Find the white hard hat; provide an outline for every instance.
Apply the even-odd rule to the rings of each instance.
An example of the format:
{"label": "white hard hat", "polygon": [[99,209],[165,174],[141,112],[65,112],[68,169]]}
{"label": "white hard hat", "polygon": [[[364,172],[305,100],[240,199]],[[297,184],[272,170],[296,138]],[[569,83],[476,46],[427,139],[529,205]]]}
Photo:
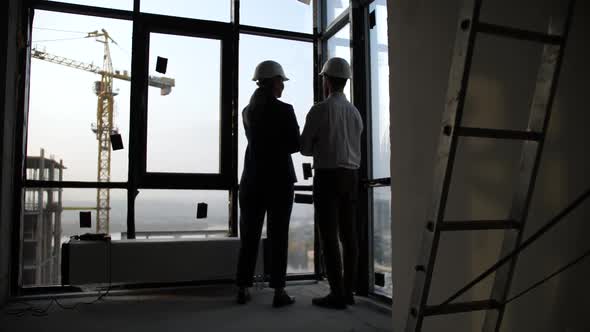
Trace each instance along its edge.
{"label": "white hard hat", "polygon": [[267,60],[262,62],[257,65],[252,80],[257,81],[278,76],[279,76],[285,81],[290,80],[286,76],[281,65],[277,62],[271,60]]}
{"label": "white hard hat", "polygon": [[342,58],[337,57],[333,57],[328,60],[324,65],[319,75],[326,75],[331,77],[342,78],[347,79],[351,77],[351,71],[350,66],[346,60]]}

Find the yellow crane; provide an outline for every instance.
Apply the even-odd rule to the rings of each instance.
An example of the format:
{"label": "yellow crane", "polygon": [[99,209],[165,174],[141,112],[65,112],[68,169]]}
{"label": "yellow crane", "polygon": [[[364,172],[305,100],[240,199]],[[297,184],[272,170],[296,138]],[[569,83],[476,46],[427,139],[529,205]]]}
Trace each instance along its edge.
{"label": "yellow crane", "polygon": [[[87,33],[86,39],[93,37],[99,42],[104,44],[103,66],[101,67],[51,54],[33,47],[30,55],[34,58],[69,67],[83,70],[100,75],[100,81],[95,82],[94,91],[98,98],[97,111],[96,115],[97,119],[96,124],[92,124],[92,130],[96,135],[98,143],[98,182],[110,182],[111,166],[111,145],[110,136],[119,132],[113,124],[114,97],[117,93],[113,89],[113,79],[118,79],[130,81],[131,77],[128,71],[113,70],[110,52],[109,43],[117,44],[105,29]],[[96,232],[109,234],[110,212],[110,190],[106,188],[98,188],[97,196]],[[175,84],[175,80],[167,77],[149,76],[148,85],[161,89],[161,95],[168,95]]]}

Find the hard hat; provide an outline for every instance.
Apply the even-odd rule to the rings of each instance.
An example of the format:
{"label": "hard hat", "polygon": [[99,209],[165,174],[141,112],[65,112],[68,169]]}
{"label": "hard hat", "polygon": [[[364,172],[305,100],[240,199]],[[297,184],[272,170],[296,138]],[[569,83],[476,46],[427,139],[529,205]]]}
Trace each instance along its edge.
{"label": "hard hat", "polygon": [[278,76],[279,76],[285,81],[290,80],[286,76],[281,65],[277,62],[271,60],[267,60],[262,62],[257,65],[252,80],[257,81]]}
{"label": "hard hat", "polygon": [[337,57],[333,57],[328,60],[324,65],[319,75],[326,75],[331,77],[342,78],[347,79],[351,77],[351,71],[350,66],[346,60],[342,58]]}

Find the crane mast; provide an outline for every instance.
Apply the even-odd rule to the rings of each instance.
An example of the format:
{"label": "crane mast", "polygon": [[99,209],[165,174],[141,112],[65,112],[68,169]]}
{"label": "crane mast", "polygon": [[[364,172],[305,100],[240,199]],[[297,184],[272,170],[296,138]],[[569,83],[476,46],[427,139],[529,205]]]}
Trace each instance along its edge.
{"label": "crane mast", "polygon": [[[110,52],[109,43],[116,43],[105,29],[88,33],[87,37],[93,37],[99,42],[103,44],[104,51],[102,67],[47,53],[36,48],[32,48],[31,56],[38,59],[94,73],[100,75],[100,80],[95,82],[94,91],[98,98],[96,113],[97,124],[93,124],[92,129],[96,136],[98,145],[97,182],[110,182],[111,174],[111,145],[110,136],[118,133],[118,129],[113,124],[114,97],[117,93],[113,89],[113,78],[129,81],[132,80],[127,71],[114,71]],[[110,188],[98,188],[96,198],[97,203],[96,212],[96,232],[109,234],[110,216]],[[160,88],[160,95],[168,95],[175,84],[175,80],[171,78],[154,76],[149,76],[148,85]]]}
{"label": "crane mast", "polygon": [[[104,44],[104,51],[102,72],[100,81],[95,82],[95,92],[98,98],[96,118],[97,117],[96,127],[92,129],[95,132],[98,143],[98,167],[97,182],[110,182],[111,172],[111,147],[110,136],[119,132],[114,128],[113,123],[114,96],[113,89],[113,79],[111,74],[113,69],[109,46],[109,41],[114,41],[110,37],[106,30],[102,29],[101,32],[96,31],[89,33],[89,36],[95,36],[97,41]],[[109,234],[110,216],[110,190],[107,188],[97,188],[97,199],[96,232]]]}

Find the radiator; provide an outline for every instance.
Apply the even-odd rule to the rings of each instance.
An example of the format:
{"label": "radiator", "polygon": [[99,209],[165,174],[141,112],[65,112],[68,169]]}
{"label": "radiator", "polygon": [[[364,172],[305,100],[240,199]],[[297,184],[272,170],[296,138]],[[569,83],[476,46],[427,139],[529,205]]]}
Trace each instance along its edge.
{"label": "radiator", "polygon": [[[62,252],[62,285],[82,285],[106,283],[165,283],[178,282],[209,281],[235,279],[240,242],[238,238],[210,238],[212,239],[184,240],[180,239],[164,240],[124,240],[108,242],[102,241],[89,241],[71,240],[63,245]],[[263,241],[261,241],[258,253],[257,265],[255,275],[262,275],[263,269]]]}

